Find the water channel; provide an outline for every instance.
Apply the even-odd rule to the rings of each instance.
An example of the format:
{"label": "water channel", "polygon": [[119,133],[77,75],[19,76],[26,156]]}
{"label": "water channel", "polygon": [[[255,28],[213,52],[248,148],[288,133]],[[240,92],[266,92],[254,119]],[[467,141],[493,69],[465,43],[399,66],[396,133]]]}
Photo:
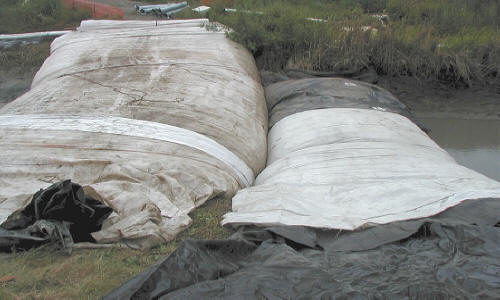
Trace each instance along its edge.
{"label": "water channel", "polygon": [[431,131],[429,135],[443,148],[451,154],[459,164],[467,167],[498,181],[500,181],[500,120],[462,119],[458,118],[436,117],[430,118],[418,117]]}

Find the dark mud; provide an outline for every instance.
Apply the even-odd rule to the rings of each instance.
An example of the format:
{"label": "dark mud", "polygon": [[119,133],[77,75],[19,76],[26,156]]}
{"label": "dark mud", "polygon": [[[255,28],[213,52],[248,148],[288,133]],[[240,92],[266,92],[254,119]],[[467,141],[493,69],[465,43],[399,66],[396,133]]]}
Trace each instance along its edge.
{"label": "dark mud", "polygon": [[430,135],[436,142],[453,156],[458,163],[475,170],[495,180],[500,181],[500,120],[465,119],[451,118],[419,118],[427,127],[431,129]]}
{"label": "dark mud", "polygon": [[500,92],[499,87],[492,86],[484,87],[479,86],[461,90],[453,89],[437,83],[420,83],[413,80],[391,79],[390,83],[387,79],[383,79],[378,83],[388,89],[412,110],[416,116],[430,131],[429,135],[443,148],[449,152],[458,163],[496,180],[500,182]]}

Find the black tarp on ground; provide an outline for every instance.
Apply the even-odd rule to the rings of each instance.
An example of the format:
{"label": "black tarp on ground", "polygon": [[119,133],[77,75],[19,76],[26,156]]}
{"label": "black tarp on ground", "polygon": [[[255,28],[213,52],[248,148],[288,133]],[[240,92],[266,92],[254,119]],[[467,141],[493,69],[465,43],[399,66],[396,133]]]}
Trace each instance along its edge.
{"label": "black tarp on ground", "polygon": [[9,251],[13,249],[27,249],[47,243],[58,243],[64,248],[71,248],[74,242],[95,242],[89,233],[100,230],[103,222],[112,212],[111,208],[85,194],[81,186],[69,180],[65,180],[54,184],[45,189],[38,191],[33,197],[31,201],[24,209],[13,214],[0,226],[0,251]]}
{"label": "black tarp on ground", "polygon": [[371,109],[391,112],[400,114],[408,118],[425,130],[424,126],[412,115],[408,108],[389,92],[377,86],[368,83],[341,78],[307,78],[282,81],[268,85],[265,89],[266,98],[269,114],[269,127],[274,126],[277,122],[286,117],[293,114],[309,110],[331,108],[352,108]]}
{"label": "black tarp on ground", "polygon": [[[384,225],[376,231],[347,234],[340,238],[342,233],[332,231],[321,233],[328,241],[323,241],[323,249],[305,247],[282,237],[269,230],[252,228],[234,235],[232,239],[224,241],[187,241],[167,258],[131,280],[108,295],[103,299],[335,299],[496,299],[500,293],[500,203],[500,199],[485,199],[473,201],[467,201],[436,216],[419,220]],[[290,237],[308,233],[300,228],[287,228]],[[306,236],[304,240],[312,240]]]}

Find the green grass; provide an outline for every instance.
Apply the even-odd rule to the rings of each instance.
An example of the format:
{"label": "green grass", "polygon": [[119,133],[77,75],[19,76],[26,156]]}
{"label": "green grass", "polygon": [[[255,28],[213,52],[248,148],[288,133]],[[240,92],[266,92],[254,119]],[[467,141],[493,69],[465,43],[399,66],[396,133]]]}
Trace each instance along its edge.
{"label": "green grass", "polygon": [[[407,76],[436,81],[459,87],[465,87],[474,84],[498,84],[500,63],[500,1],[448,0],[340,0],[336,1],[318,0],[262,0],[258,1],[240,0],[234,1],[233,6],[237,9],[263,13],[224,13],[224,4],[217,4],[209,13],[211,20],[220,22],[232,28],[231,38],[247,47],[256,57],[259,68],[273,70],[294,67],[320,71],[334,71],[374,67],[379,75],[394,76]],[[372,14],[389,14],[389,23],[386,27]],[[312,22],[305,18],[325,19],[329,22]],[[363,26],[370,26],[373,30],[363,30]]]}
{"label": "green grass", "polygon": [[60,252],[47,251],[42,248],[17,254],[13,257],[0,259],[0,278],[6,276],[15,276],[15,281],[0,283],[0,299],[98,299],[175,250],[184,239],[224,239],[230,236],[230,231],[220,227],[219,223],[223,214],[230,210],[231,204],[230,199],[213,199],[192,213],[193,224],[173,241],[150,250],[142,251],[119,248],[112,248],[93,250],[76,250],[70,255]]}
{"label": "green grass", "polygon": [[6,103],[18,97],[28,89],[35,74],[49,54],[50,41],[45,41],[40,44],[6,49],[0,49],[0,103]]}
{"label": "green grass", "polygon": [[32,32],[52,30],[60,30],[69,27],[74,27],[78,25],[81,20],[90,18],[92,12],[82,10],[67,8],[62,4],[61,0],[2,0],[0,3],[0,34],[15,33]]}
{"label": "green grass", "polygon": [[0,49],[0,69],[7,71],[8,70],[15,67],[27,68],[36,67],[40,67],[49,55],[50,51],[50,41],[46,41],[39,44],[30,45],[19,47],[10,48],[4,49]]}

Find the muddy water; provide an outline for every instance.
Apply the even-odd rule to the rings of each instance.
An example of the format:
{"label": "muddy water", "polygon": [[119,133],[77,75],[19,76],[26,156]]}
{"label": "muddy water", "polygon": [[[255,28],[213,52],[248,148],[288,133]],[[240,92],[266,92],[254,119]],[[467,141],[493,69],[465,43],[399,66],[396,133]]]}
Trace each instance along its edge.
{"label": "muddy water", "polygon": [[430,135],[439,145],[450,153],[458,163],[483,174],[500,182],[500,120],[486,120],[437,117],[430,118],[418,117],[431,130]]}

